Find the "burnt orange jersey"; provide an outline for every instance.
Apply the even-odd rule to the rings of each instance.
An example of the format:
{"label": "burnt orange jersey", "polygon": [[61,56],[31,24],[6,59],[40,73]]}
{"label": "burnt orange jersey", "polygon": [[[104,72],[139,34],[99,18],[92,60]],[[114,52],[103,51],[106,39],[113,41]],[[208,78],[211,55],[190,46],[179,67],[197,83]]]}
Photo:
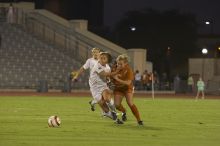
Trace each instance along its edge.
{"label": "burnt orange jersey", "polygon": [[115,80],[113,81],[115,86],[115,87],[114,91],[125,92],[132,92],[133,90],[133,85],[134,75],[132,69],[128,66],[130,65],[126,65],[124,69],[123,67],[122,71],[121,69],[118,74],[119,76],[118,75],[119,79],[120,79],[125,81],[130,80],[132,81],[130,85],[126,85],[122,84],[119,82]]}

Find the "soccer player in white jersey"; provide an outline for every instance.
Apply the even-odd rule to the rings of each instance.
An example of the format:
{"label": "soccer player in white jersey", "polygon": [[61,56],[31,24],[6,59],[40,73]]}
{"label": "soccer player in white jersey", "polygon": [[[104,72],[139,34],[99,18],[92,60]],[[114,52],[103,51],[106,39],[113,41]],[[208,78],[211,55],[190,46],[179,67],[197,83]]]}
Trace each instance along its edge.
{"label": "soccer player in white jersey", "polygon": [[[73,81],[77,81],[78,78],[84,71],[89,69],[90,73],[91,71],[94,66],[98,61],[100,52],[100,49],[98,48],[93,48],[92,51],[92,57],[88,59],[87,60],[85,64],[79,69],[73,78]],[[112,117],[112,114],[110,112],[108,107],[105,102],[99,102],[99,104],[100,106],[103,111],[103,115],[108,117]],[[96,102],[97,101],[93,100],[89,102],[91,106],[91,110],[93,111],[95,110],[95,106]]]}
{"label": "soccer player in white jersey", "polygon": [[90,90],[94,99],[96,102],[97,103],[101,103],[105,102],[107,103],[109,108],[112,110],[113,120],[116,120],[116,123],[119,124],[124,124],[118,118],[117,120],[116,110],[113,102],[111,102],[111,94],[112,96],[110,89],[108,88],[107,81],[107,77],[113,76],[117,74],[117,70],[116,72],[111,72],[111,70],[108,64],[109,63],[111,62],[111,56],[109,53],[105,52],[101,52],[100,55],[99,60],[94,66],[90,72],[90,76],[89,80]]}
{"label": "soccer player in white jersey", "polygon": [[87,60],[85,64],[77,71],[77,73],[73,78],[73,80],[77,80],[80,75],[86,70],[89,69],[91,72],[91,70],[98,61],[100,50],[99,48],[93,48],[92,51],[92,57],[88,59]]}

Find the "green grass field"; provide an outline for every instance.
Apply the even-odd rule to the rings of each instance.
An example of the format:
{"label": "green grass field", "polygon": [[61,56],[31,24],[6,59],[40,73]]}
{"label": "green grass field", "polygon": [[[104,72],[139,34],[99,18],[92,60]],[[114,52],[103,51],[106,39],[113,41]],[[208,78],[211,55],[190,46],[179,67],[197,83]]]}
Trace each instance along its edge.
{"label": "green grass field", "polygon": [[[197,101],[188,99],[151,99],[135,98],[135,102],[139,109],[145,126],[137,126],[136,121],[125,103],[128,113],[128,121],[123,125],[115,125],[111,119],[100,117],[101,113],[99,108],[94,112],[90,111],[88,102],[91,98],[87,98],[53,97],[0,97],[0,146],[84,146],[88,146],[137,146],[220,146],[220,100],[201,100]],[[47,125],[47,118],[52,115],[58,115],[62,121],[60,128],[49,128]]]}

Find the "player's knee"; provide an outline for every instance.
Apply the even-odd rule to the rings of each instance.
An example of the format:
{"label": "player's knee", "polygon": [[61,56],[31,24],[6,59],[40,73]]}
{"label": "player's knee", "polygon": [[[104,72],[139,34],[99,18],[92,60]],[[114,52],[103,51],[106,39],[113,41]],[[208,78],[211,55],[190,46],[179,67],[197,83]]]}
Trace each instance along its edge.
{"label": "player's knee", "polygon": [[104,100],[108,102],[109,101],[110,103],[111,97],[111,93],[107,90],[105,90],[103,94],[103,96]]}
{"label": "player's knee", "polygon": [[133,102],[129,102],[127,103],[129,107],[132,107],[134,105]]}

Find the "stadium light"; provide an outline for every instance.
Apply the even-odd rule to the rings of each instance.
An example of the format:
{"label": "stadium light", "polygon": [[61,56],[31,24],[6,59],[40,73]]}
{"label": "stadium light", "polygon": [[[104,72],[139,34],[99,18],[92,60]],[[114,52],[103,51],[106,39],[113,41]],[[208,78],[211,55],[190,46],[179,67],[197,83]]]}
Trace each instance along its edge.
{"label": "stadium light", "polygon": [[136,27],[132,26],[131,25],[130,29],[132,32],[136,31]]}
{"label": "stadium light", "polygon": [[205,21],[205,24],[208,25],[210,24],[210,21]]}
{"label": "stadium light", "polygon": [[202,50],[202,54],[204,54],[204,55],[208,53],[208,49],[207,48],[203,48]]}

